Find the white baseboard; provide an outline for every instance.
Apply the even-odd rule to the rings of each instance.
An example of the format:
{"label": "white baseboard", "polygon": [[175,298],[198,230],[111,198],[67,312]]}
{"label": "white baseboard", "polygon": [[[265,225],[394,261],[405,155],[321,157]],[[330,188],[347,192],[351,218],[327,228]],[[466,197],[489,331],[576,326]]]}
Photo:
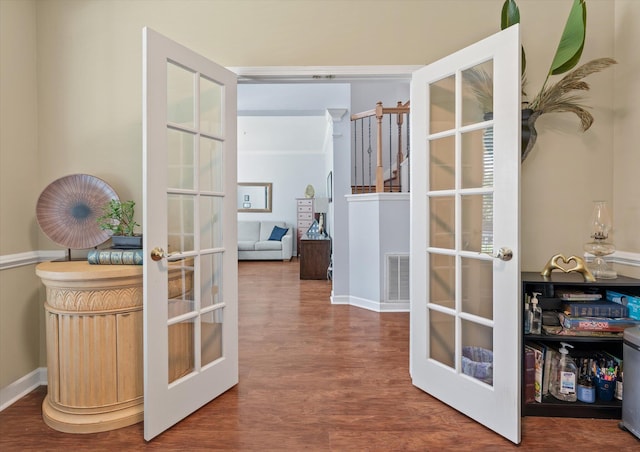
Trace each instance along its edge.
{"label": "white baseboard", "polygon": [[43,385],[47,385],[47,367],[41,367],[24,376],[6,387],[0,389],[0,411],[2,411],[38,387]]}
{"label": "white baseboard", "polygon": [[349,296],[347,295],[342,295],[338,296],[332,295],[330,299],[331,299],[331,304],[342,305],[348,305],[349,303]]}
{"label": "white baseboard", "polygon": [[409,300],[404,302],[382,303],[380,304],[381,312],[410,312],[410,304]]}
{"label": "white baseboard", "polygon": [[337,296],[332,298],[332,304],[345,304],[365,309],[376,312],[410,312],[410,302],[395,302],[391,303],[365,299],[359,297],[347,296],[343,296],[338,300],[336,300]]}

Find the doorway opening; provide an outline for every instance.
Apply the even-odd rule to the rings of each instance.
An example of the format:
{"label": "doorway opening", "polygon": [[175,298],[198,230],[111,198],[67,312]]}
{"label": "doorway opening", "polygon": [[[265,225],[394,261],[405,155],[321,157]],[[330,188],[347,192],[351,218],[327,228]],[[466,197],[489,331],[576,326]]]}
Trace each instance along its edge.
{"label": "doorway opening", "polygon": [[[419,66],[341,66],[337,67],[258,67],[230,68],[238,77],[238,182],[273,182],[273,210],[272,214],[239,213],[238,220],[253,220],[274,219],[296,226],[295,197],[304,198],[307,185],[313,185],[317,197],[332,198],[324,220],[333,241],[332,269],[333,285],[332,300],[349,297],[348,224],[348,206],[344,196],[349,195],[352,183],[351,156],[352,151],[350,113],[372,109],[379,100],[388,105],[395,105],[400,100],[408,101],[411,75]],[[321,128],[313,132],[313,141],[296,147],[296,129],[309,126]],[[274,133],[271,138],[261,135],[257,140],[255,134],[270,130]],[[331,180],[332,188],[327,188],[327,180]],[[262,129],[244,129],[243,126]]]}

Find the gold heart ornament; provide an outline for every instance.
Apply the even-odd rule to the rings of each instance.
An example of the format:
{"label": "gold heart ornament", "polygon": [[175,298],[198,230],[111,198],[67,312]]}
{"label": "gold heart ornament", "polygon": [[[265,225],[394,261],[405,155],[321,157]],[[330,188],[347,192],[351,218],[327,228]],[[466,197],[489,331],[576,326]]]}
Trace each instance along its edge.
{"label": "gold heart ornament", "polygon": [[[562,271],[565,273],[576,272],[582,274],[586,282],[594,282],[596,279],[587,267],[585,261],[580,257],[572,255],[568,259],[562,254],[556,254],[548,261],[541,273],[542,276],[547,277],[551,276],[551,272],[557,269]],[[573,261],[574,263],[573,267],[568,267],[568,264]]]}

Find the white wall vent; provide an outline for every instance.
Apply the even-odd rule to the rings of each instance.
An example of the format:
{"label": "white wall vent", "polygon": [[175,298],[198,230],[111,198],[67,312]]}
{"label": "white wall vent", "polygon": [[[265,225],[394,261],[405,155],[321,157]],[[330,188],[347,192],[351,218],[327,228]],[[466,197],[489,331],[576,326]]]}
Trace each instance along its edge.
{"label": "white wall vent", "polygon": [[386,302],[408,302],[410,298],[410,281],[409,254],[386,254],[386,269],[385,273],[386,277],[385,285],[386,289]]}

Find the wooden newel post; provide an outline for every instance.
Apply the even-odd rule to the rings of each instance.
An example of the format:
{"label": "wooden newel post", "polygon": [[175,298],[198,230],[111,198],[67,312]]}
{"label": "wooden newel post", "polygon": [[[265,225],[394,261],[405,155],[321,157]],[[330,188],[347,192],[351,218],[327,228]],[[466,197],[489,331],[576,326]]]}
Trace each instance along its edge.
{"label": "wooden newel post", "polygon": [[402,102],[398,101],[397,104],[399,111],[397,114],[398,138],[397,158],[396,169],[398,177],[398,182],[397,184],[399,193],[402,190],[402,184],[401,165],[404,160],[402,150],[402,131],[403,119],[404,113],[399,110],[403,107]]}
{"label": "wooden newel post", "polygon": [[375,109],[377,121],[377,155],[376,178],[376,192],[379,193],[384,192],[384,175],[382,159],[382,129],[383,109],[383,105],[380,100],[376,105],[376,109]]}

